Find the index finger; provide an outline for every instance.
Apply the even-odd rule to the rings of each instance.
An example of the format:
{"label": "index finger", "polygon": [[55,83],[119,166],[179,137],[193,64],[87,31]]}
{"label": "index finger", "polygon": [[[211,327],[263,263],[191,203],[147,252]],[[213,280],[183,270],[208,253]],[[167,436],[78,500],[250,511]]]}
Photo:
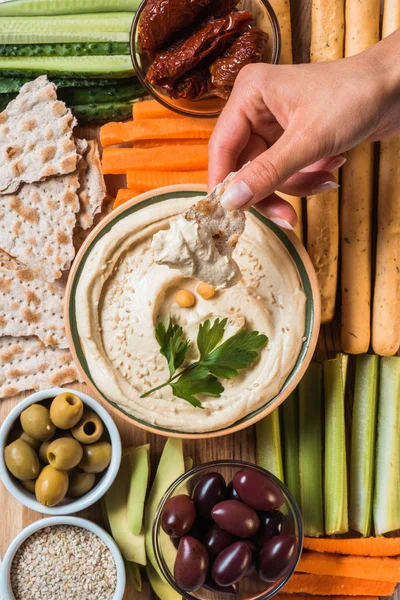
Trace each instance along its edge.
{"label": "index finger", "polygon": [[251,126],[244,113],[240,108],[240,101],[236,98],[236,94],[232,93],[217,122],[216,126],[210,139],[209,146],[208,177],[209,189],[213,189],[218,184],[223,181],[228,174],[237,169],[237,165],[240,154],[246,146],[250,138],[251,130]]}

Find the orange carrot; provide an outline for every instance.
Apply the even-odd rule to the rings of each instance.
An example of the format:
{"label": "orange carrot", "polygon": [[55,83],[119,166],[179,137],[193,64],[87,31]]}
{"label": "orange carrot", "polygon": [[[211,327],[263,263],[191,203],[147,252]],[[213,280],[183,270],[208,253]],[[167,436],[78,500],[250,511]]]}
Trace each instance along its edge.
{"label": "orange carrot", "polygon": [[397,583],[374,581],[349,577],[339,577],[327,575],[320,575],[295,573],[284,588],[285,593],[292,594],[305,594],[329,596],[335,595],[346,596],[392,596]]}
{"label": "orange carrot", "polygon": [[[328,600],[380,600],[376,597],[366,596],[335,596],[331,595]],[[310,597],[307,595],[298,594],[294,597],[293,595],[284,593],[279,593],[277,596],[278,600],[310,600]],[[311,600],[325,600],[325,596],[319,595],[313,595]]]}
{"label": "orange carrot", "polygon": [[152,171],[145,171],[129,170],[127,173],[127,182],[128,188],[138,189],[142,192],[170,185],[179,184],[207,184],[207,171],[162,172]]}
{"label": "orange carrot", "polygon": [[146,101],[138,102],[133,104],[132,115],[135,120],[167,118],[185,118],[173,111],[168,109],[155,100],[148,100]]}
{"label": "orange carrot", "polygon": [[102,165],[103,174],[124,174],[128,170],[140,170],[145,169],[159,171],[187,171],[206,170],[208,165],[208,149],[206,145],[199,145],[190,147],[172,146],[168,146],[149,149],[127,148],[105,148],[103,152]]}
{"label": "orange carrot", "polygon": [[181,119],[146,119],[137,121],[115,122],[108,123],[101,128],[100,133],[100,140],[103,147],[113,145],[140,140],[159,139],[208,139],[211,135],[215,125],[216,119],[205,119],[183,118]]}
{"label": "orange carrot", "polygon": [[387,557],[400,555],[400,537],[394,538],[379,538],[372,537],[368,538],[339,539],[319,538],[304,538],[304,549],[311,550],[318,552],[326,552],[350,555],[365,556]]}
{"label": "orange carrot", "polygon": [[136,189],[123,189],[123,188],[118,190],[116,198],[113,205],[113,208],[116,208],[127,201],[140,194],[140,190]]}
{"label": "orange carrot", "polygon": [[342,577],[355,577],[360,579],[385,581],[394,582],[400,581],[400,560],[394,558],[346,556],[339,556],[335,554],[312,552],[306,552],[302,556],[296,570],[305,573],[324,575],[332,575]]}
{"label": "orange carrot", "polygon": [[168,146],[181,146],[183,147],[197,145],[208,145],[208,139],[169,139],[167,140],[139,140],[134,143],[134,147],[144,149]]}

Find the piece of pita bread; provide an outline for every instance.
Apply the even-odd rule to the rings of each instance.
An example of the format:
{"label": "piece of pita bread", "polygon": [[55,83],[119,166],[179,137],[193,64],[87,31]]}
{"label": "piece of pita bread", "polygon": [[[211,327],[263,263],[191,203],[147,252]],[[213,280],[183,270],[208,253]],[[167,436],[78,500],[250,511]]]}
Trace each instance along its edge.
{"label": "piece of pita bread", "polygon": [[69,174],[77,168],[78,156],[72,132],[76,122],[71,112],[66,106],[64,102],[57,100],[56,86],[48,80],[44,74],[33,81],[23,85],[18,95],[0,115],[0,194],[10,194],[19,189],[21,183],[32,183],[41,181],[51,176]]}
{"label": "piece of pita bread", "polygon": [[16,194],[0,195],[0,248],[48,280],[53,281],[61,277],[63,271],[68,270],[75,255],[73,243],[73,233],[76,222],[76,214],[80,209],[77,191],[79,187],[79,177],[78,172],[58,177],[52,177],[42,182],[22,185]]}
{"label": "piece of pita bread", "polygon": [[200,227],[205,227],[211,232],[214,243],[221,255],[231,256],[245,227],[246,218],[244,210],[228,210],[223,208],[220,202],[221,197],[237,173],[232,173],[209,194],[190,207],[184,215],[187,221],[196,221]]}
{"label": "piece of pita bread", "polygon": [[96,141],[92,140],[87,143],[87,149],[84,153],[83,158],[86,164],[86,169],[79,170],[79,178],[80,186],[79,190],[80,210],[77,219],[77,223],[81,229],[85,230],[90,228],[93,224],[95,215],[101,212],[103,201],[106,195],[106,188],[101,168],[101,162],[98,144]]}
{"label": "piece of pita bread", "polygon": [[37,336],[44,344],[64,348],[68,347],[64,326],[63,313],[66,282],[64,278],[55,282],[49,282],[38,276],[38,274],[0,250],[0,336]]}
{"label": "piece of pita bread", "polygon": [[79,375],[69,350],[62,349],[50,346],[45,346],[37,337],[21,337],[17,338],[6,336],[0,338],[0,398],[6,398],[14,396],[21,392],[29,390],[41,390],[70,383],[79,379]]}

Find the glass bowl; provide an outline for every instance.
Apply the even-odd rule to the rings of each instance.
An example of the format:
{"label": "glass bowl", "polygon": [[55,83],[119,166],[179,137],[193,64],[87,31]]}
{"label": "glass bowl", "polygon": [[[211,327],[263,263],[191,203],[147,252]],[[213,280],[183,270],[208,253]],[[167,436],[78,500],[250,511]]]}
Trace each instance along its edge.
{"label": "glass bowl", "polygon": [[[203,118],[213,118],[218,117],[227,101],[213,96],[202,100],[194,101],[182,99],[171,99],[154,86],[145,81],[146,74],[149,64],[148,58],[140,53],[138,45],[138,33],[140,18],[147,0],[143,0],[136,13],[132,25],[130,37],[130,49],[132,61],[137,75],[142,84],[146,88],[150,95],[165,107],[184,116]],[[264,62],[271,64],[278,64],[281,48],[281,36],[277,16],[268,0],[240,0],[236,9],[247,10],[253,13],[255,24],[269,35],[269,41],[267,51],[264,57]]]}
{"label": "glass bowl", "polygon": [[[168,489],[164,495],[157,509],[152,530],[153,543],[158,569],[169,584],[186,600],[222,600],[228,598],[236,600],[268,600],[277,594],[286,584],[293,574],[301,555],[303,546],[303,525],[300,511],[293,497],[287,488],[273,475],[261,467],[247,462],[236,460],[217,460],[195,467],[181,475]],[[196,592],[186,592],[177,585],[173,576],[173,570],[177,550],[166,533],[161,529],[161,515],[167,501],[173,496],[179,494],[191,494],[196,484],[203,475],[212,472],[218,472],[223,475],[227,483],[231,481],[235,473],[243,467],[250,467],[268,476],[279,489],[284,496],[285,502],[279,509],[285,516],[283,531],[287,534],[294,535],[297,539],[297,545],[295,559],[289,570],[279,579],[273,583],[265,583],[255,575],[248,576],[239,582],[236,596],[221,594],[202,587]]]}

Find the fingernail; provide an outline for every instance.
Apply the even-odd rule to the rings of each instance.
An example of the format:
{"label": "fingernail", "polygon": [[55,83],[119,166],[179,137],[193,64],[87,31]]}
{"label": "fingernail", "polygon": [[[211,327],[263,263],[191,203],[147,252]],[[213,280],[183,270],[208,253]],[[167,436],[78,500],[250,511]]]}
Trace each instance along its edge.
{"label": "fingernail", "polygon": [[326,170],[329,171],[334,171],[338,169],[344,165],[346,163],[347,159],[343,156],[337,156],[326,166]]}
{"label": "fingernail", "polygon": [[312,191],[312,194],[318,194],[326,192],[331,191],[340,187],[338,183],[333,181],[326,181],[315,186]]}
{"label": "fingernail", "polygon": [[253,194],[247,184],[243,181],[238,181],[240,182],[235,183],[228,187],[228,188],[222,196],[220,202],[223,207],[230,210],[234,210],[239,208],[249,203],[253,199]]}
{"label": "fingernail", "polygon": [[286,229],[293,231],[294,231],[295,228],[287,221],[284,219],[277,217],[269,217],[270,222],[271,221],[280,227]]}

